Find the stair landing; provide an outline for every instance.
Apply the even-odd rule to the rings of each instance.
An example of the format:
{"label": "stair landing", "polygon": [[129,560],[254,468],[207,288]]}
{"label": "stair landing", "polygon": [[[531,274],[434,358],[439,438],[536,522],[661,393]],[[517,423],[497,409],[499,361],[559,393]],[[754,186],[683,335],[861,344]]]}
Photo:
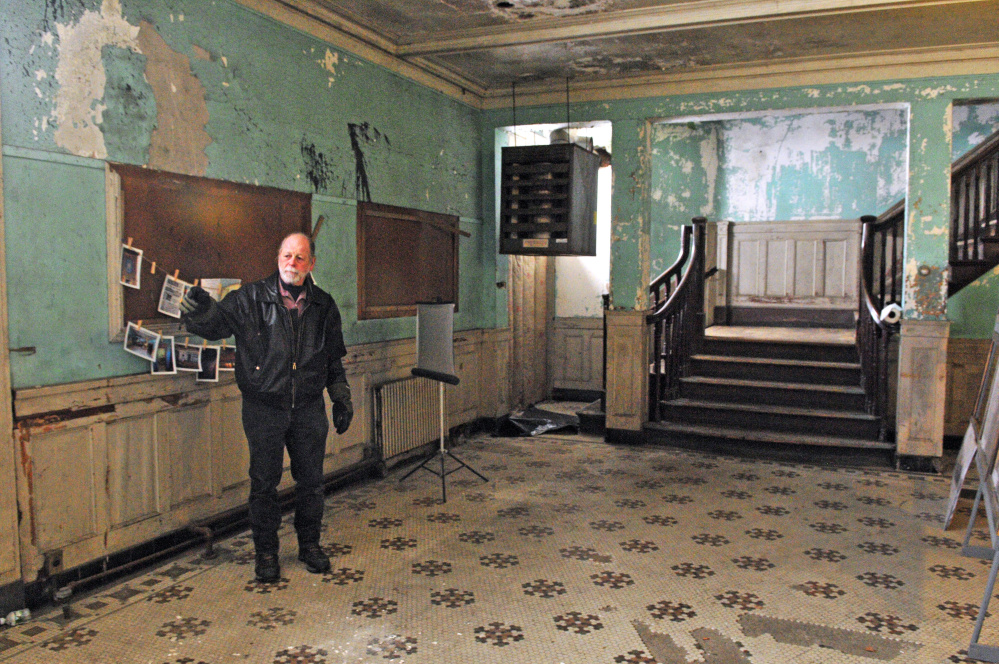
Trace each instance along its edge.
{"label": "stair landing", "polygon": [[883,462],[889,460],[895,444],[878,440],[879,420],[865,413],[857,359],[854,329],[716,325],[706,329],[703,349],[692,357],[687,375],[681,379],[679,396],[660,405],[662,421],[647,424],[646,433],[654,439],[673,444],[742,454],[793,455],[828,457],[833,463],[869,457]]}
{"label": "stair landing", "polygon": [[749,326],[734,326],[714,325],[705,330],[705,337],[728,340],[757,341],[768,341],[776,343],[809,343],[843,345],[851,346],[855,344],[856,331],[852,328],[805,328]]}

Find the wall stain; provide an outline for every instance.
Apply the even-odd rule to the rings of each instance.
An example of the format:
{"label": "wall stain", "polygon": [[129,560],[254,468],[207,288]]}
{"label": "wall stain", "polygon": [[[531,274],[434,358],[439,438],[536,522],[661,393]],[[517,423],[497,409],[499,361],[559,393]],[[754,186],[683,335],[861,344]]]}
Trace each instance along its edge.
{"label": "wall stain", "polygon": [[348,123],[348,129],[351,142],[351,146],[355,159],[355,195],[357,200],[371,202],[371,194],[367,171],[366,159],[361,145],[374,145],[383,139],[387,145],[391,145],[388,137],[377,129],[371,126],[368,122],[358,124]]}
{"label": "wall stain", "polygon": [[300,142],[300,151],[305,164],[306,177],[311,184],[314,192],[326,192],[335,179],[334,164],[327,158],[323,152],[318,151],[314,143],[308,143],[304,137]]}

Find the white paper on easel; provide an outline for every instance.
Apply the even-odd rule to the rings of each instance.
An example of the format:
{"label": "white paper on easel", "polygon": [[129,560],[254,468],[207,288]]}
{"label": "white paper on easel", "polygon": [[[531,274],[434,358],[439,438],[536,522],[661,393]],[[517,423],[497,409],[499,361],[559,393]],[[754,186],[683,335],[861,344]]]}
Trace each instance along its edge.
{"label": "white paper on easel", "polygon": [[973,424],[969,423],[955,464],[943,528],[947,529],[954,515],[966,477],[977,451],[977,438]]}

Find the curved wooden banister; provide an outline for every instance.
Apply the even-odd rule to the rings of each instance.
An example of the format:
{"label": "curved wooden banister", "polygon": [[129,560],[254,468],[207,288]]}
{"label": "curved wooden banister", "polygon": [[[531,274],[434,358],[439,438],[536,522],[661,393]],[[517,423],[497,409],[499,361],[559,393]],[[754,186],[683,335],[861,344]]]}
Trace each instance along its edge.
{"label": "curved wooden banister", "polygon": [[675,262],[661,274],[650,282],[649,290],[653,309],[657,309],[661,301],[667,300],[674,289],[674,280],[678,280],[684,265],[689,257],[693,226],[683,226],[681,233],[681,250]]}
{"label": "curved wooden banister", "polygon": [[881,314],[887,305],[900,303],[902,272],[902,241],[901,232],[904,221],[904,200],[877,217],[871,216],[860,217],[862,222],[859,309],[857,323],[857,342],[861,366],[861,378],[865,396],[865,405],[867,412],[880,418],[879,439],[884,440],[887,432],[886,421],[888,403],[890,338],[899,330],[899,323],[890,324],[883,320]]}
{"label": "curved wooden banister", "polygon": [[[688,261],[681,277],[671,295],[648,315],[646,317],[647,324],[654,324],[668,316],[681,305],[697,261]],[[680,257],[671,269],[676,268],[677,273],[688,256],[692,227],[686,226],[684,230],[684,244],[682,248]],[[698,250],[695,245],[694,251]]]}
{"label": "curved wooden banister", "polygon": [[[690,358],[704,334],[704,270],[705,260],[706,218],[698,217],[693,219],[693,225],[684,227],[680,254],[676,262],[650,284],[652,310],[646,315],[646,322],[652,329],[652,342],[650,362],[650,401],[649,416],[651,421],[659,421],[662,402],[675,397],[679,390],[679,380],[684,375]],[[675,288],[669,287],[676,280]]]}

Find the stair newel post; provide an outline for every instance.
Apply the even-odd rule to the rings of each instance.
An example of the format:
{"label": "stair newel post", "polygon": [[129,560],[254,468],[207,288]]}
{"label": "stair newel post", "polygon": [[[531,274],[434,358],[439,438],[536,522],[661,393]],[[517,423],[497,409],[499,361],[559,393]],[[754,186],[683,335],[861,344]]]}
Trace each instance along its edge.
{"label": "stair newel post", "polygon": [[657,422],[660,418],[660,406],[662,395],[661,379],[662,375],[663,341],[663,332],[664,320],[653,321],[653,338],[650,356],[651,377],[650,384],[650,419]]}
{"label": "stair newel post", "polygon": [[693,275],[696,280],[692,285],[693,338],[690,340],[692,349],[699,347],[704,334],[705,326],[705,315],[704,311],[705,297],[705,272],[706,258],[705,254],[707,221],[706,217],[696,217],[692,219],[694,227],[694,238],[695,252],[693,259],[695,263]]}

